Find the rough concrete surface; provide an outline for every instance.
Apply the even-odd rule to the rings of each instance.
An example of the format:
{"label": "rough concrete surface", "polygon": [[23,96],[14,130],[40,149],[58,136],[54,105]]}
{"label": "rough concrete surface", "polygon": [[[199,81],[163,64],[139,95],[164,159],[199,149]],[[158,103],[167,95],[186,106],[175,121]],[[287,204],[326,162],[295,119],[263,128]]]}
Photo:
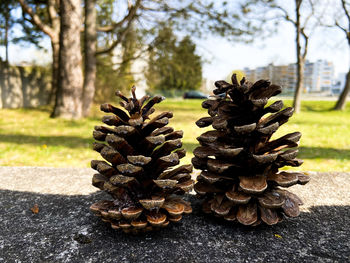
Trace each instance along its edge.
{"label": "rough concrete surface", "polygon": [[[0,262],[179,262],[350,262],[350,199],[349,188],[350,173],[310,173],[312,181],[304,186],[291,187],[291,190],[302,198],[306,203],[299,218],[289,219],[275,226],[260,226],[253,228],[222,222],[202,214],[197,200],[192,196],[186,197],[193,202],[194,214],[185,216],[181,223],[174,225],[155,233],[150,233],[139,236],[127,235],[112,229],[89,212],[89,207],[93,202],[109,197],[104,193],[98,192],[90,185],[93,171],[88,169],[17,167],[0,167]],[[29,209],[38,204],[39,212],[35,214]]]}

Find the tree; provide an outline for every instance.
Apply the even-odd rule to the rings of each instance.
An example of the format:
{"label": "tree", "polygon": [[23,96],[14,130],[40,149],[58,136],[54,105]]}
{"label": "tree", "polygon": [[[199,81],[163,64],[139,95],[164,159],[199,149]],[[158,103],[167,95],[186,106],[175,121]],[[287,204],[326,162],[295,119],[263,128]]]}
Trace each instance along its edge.
{"label": "tree", "polygon": [[48,0],[43,3],[42,1],[36,0],[29,2],[25,0],[18,0],[22,8],[24,20],[30,22],[35,28],[49,37],[51,42],[52,54],[52,82],[51,93],[49,97],[49,102],[54,99],[57,88],[59,76],[59,42],[60,20],[58,12],[59,8],[59,0]]}
{"label": "tree", "polygon": [[195,54],[195,45],[191,40],[189,36],[184,37],[179,43],[170,26],[163,26],[159,31],[157,36],[154,42],[154,46],[150,52],[149,59],[147,77],[148,83],[151,89],[161,91],[168,93],[169,91],[197,89],[200,87],[202,79],[202,69],[201,60],[199,56]]}
{"label": "tree", "polygon": [[[96,60],[93,55],[93,51],[96,46],[96,34],[98,39],[105,39],[109,40],[98,45],[95,55],[111,54],[116,47],[120,45],[132,27],[143,32],[146,46],[153,41],[153,33],[158,26],[165,21],[173,21],[176,26],[184,31],[190,32],[199,36],[206,31],[223,36],[229,39],[246,39],[242,36],[252,36],[255,28],[240,22],[240,18],[236,11],[236,5],[227,2],[205,1],[185,1],[179,0],[175,1],[155,0],[101,0],[108,9],[117,6],[118,12],[104,12],[109,15],[103,20],[110,23],[97,24],[94,15],[95,0],[86,0],[85,5],[85,52],[85,66],[84,85],[82,95],[78,97],[72,97],[79,94],[81,89],[76,84],[81,82],[79,73],[73,74],[79,79],[62,80],[61,77],[69,77],[67,72],[63,74],[60,70],[66,70],[77,63],[79,55],[70,57],[62,56],[68,50],[61,51],[59,44],[65,42],[58,37],[63,35],[69,37],[66,33],[58,32],[64,28],[58,24],[65,20],[57,14],[58,9],[62,16],[62,6],[67,0],[49,0],[45,1],[37,0],[18,0],[21,5],[23,12],[29,16],[28,20],[42,32],[51,38],[53,54],[53,88],[57,86],[55,107],[52,116],[63,116],[68,117],[69,113],[75,118],[87,114],[95,91],[94,83],[96,71]],[[68,101],[82,100],[82,109],[78,111],[74,103],[63,104],[66,99],[61,96],[72,96]],[[73,92],[72,87],[66,87],[68,92],[64,92],[64,85],[74,83],[78,90]],[[62,69],[56,67],[61,65],[65,61],[71,65]],[[75,46],[78,42],[71,38],[68,42],[73,41],[75,51],[79,50]],[[54,82],[57,80],[61,81],[56,86]],[[102,33],[109,36],[101,38]],[[78,28],[74,24],[72,28]],[[75,35],[80,33],[76,30]],[[80,21],[84,20],[82,16]]]}
{"label": "tree", "polygon": [[[44,2],[36,0],[29,2],[22,0],[18,0],[22,7],[23,13],[29,15],[30,19],[27,19],[42,32],[50,37],[52,45],[53,62],[52,85],[52,91],[56,93],[55,106],[51,116],[59,117],[64,115],[64,116],[68,117],[67,111],[62,109],[65,98],[61,97],[66,93],[59,90],[58,85],[61,85],[60,89],[65,88],[61,86],[68,82],[61,80],[62,74],[58,73],[63,69],[58,68],[63,64],[58,60],[61,53],[59,44],[62,42],[59,37],[61,36],[60,29],[60,20],[62,20],[57,11],[60,7],[63,1],[49,0]],[[84,42],[85,65],[83,91],[82,95],[77,98],[71,98],[71,102],[77,99],[82,100],[82,108],[80,111],[82,116],[86,116],[88,114],[95,90],[96,66],[96,0],[85,0],[85,19]],[[134,8],[131,6],[129,15],[119,23],[113,24],[113,27],[109,28],[103,27],[99,30],[108,32],[112,28],[122,26],[125,21],[131,21]],[[69,57],[66,56],[63,61],[69,61]],[[69,112],[73,113],[77,110],[73,108]],[[98,54],[103,54],[107,50],[103,50]],[[111,6],[114,1],[107,1]],[[75,112],[74,119],[78,117]],[[76,57],[74,56],[70,58],[74,60]],[[77,78],[76,83],[81,82]],[[122,41],[123,37],[120,37],[120,41]],[[72,94],[71,92],[67,92],[67,94]],[[47,13],[43,11],[47,9]],[[72,65],[76,63],[72,61]],[[67,91],[71,88],[67,87]],[[62,81],[59,84],[58,80]],[[80,18],[82,20],[82,13]]]}
{"label": "tree", "polygon": [[[342,15],[339,19],[339,15],[335,15],[334,18],[335,18],[334,25],[335,26],[344,32],[349,47],[350,49],[350,4],[349,2],[344,0],[340,0],[341,2],[341,13]],[[334,107],[335,110],[344,110],[346,106],[346,99],[350,91],[350,68],[347,74],[346,79],[345,86],[338,99],[335,106]]]}
{"label": "tree", "polygon": [[[295,113],[299,113],[301,106],[301,95],[304,83],[304,67],[308,50],[310,36],[314,33],[316,28],[319,24],[319,19],[315,16],[321,16],[321,14],[317,14],[315,9],[317,0],[292,0],[287,2],[294,4],[294,11],[291,10],[280,5],[279,1],[263,0],[253,0],[242,6],[243,12],[252,14],[265,23],[270,19],[274,21],[284,21],[292,24],[295,30],[296,64],[297,68],[296,73],[296,86],[294,96],[293,105]],[[262,13],[263,17],[260,17]]]}
{"label": "tree", "polygon": [[176,88],[182,90],[199,89],[202,82],[202,62],[201,57],[196,54],[196,46],[188,35],[179,42],[175,50],[174,59],[175,65],[177,70],[175,71],[176,75],[175,79],[176,81]]}
{"label": "tree", "polygon": [[[116,70],[116,77],[118,78],[118,82],[114,84],[114,89],[126,92],[125,91],[129,92],[129,90],[135,83],[134,75],[132,71],[132,64],[136,55],[137,49],[139,48],[137,44],[138,38],[138,34],[137,30],[132,27],[125,36],[121,43],[121,49],[120,62]],[[116,91],[113,91],[113,95],[114,93]]]}
{"label": "tree", "polygon": [[12,19],[11,15],[11,11],[15,9],[16,8],[16,4],[14,0],[2,0],[0,3],[0,27],[1,31],[4,31],[0,35],[0,41],[5,47],[5,64],[8,65],[9,63],[9,45],[10,39],[9,32],[11,28],[14,24],[15,23],[14,19]]}
{"label": "tree", "polygon": [[[15,24],[15,20],[11,17],[11,11],[15,9],[16,7],[16,2],[13,0],[4,0],[0,1],[0,30],[2,31],[0,34],[0,46],[2,43],[5,47],[5,56],[4,63],[3,64],[0,57],[0,69],[3,73],[4,74],[4,78],[3,78],[7,86],[10,87],[10,75],[9,52],[9,44],[11,39],[10,36],[10,30],[13,26]],[[1,88],[0,91],[0,105],[2,105],[4,100],[5,96],[2,92]]]}
{"label": "tree", "polygon": [[[83,82],[81,64],[82,62],[80,37],[82,13],[80,0],[78,6],[76,0],[69,1],[63,0],[59,1],[55,0],[49,0],[44,2],[36,0],[29,2],[22,0],[18,0],[21,5],[23,13],[30,16],[26,19],[40,31],[50,37],[52,49],[52,96],[49,97],[54,98],[55,104],[51,117],[79,118],[83,116],[83,101],[89,101],[83,99]],[[85,45],[90,48],[94,46],[89,43],[94,39],[89,29],[86,34],[87,35]],[[87,63],[95,58],[95,50],[86,53],[94,55],[88,57]],[[87,72],[93,71],[96,64],[92,61],[92,67],[87,67]],[[90,13],[87,17],[88,22],[94,19],[94,12],[92,12],[92,19]],[[87,78],[86,86],[90,87],[90,83],[95,81]],[[92,34],[95,34],[94,28]],[[59,14],[56,10],[60,10]]]}
{"label": "tree", "polygon": [[96,89],[94,99],[94,101],[99,102],[105,102],[105,98],[115,98],[115,91],[118,90],[125,93],[129,92],[131,87],[135,84],[134,73],[132,69],[133,62],[139,47],[138,47],[137,43],[138,39],[138,35],[135,29],[131,29],[128,33],[124,39],[121,44],[120,53],[118,57],[120,61],[116,61],[116,58],[108,54],[104,55],[97,56],[97,66]]}
{"label": "tree", "polygon": [[59,75],[56,99],[53,113],[52,114],[53,117],[75,118],[81,118],[83,115],[82,109],[83,81],[82,67],[81,44],[81,40],[80,36],[81,26],[82,9],[80,0],[60,0],[60,19],[59,60]]}
{"label": "tree", "polygon": [[[296,43],[297,65],[297,80],[296,89],[294,95],[293,106],[296,114],[300,112],[301,104],[301,93],[303,88],[304,82],[304,67],[307,53],[308,49],[309,37],[305,32],[305,28],[307,25],[308,19],[313,13],[309,15],[302,25],[301,18],[301,7],[303,0],[295,0],[295,20],[291,19],[285,11],[284,9],[280,9],[284,12],[284,18],[288,21],[292,23],[295,28],[296,32]],[[304,45],[302,47],[301,39],[302,37],[304,41]]]}
{"label": "tree", "polygon": [[171,27],[163,25],[158,31],[158,34],[153,43],[150,49],[148,64],[148,70],[146,75],[148,84],[151,90],[165,90],[174,88],[175,83],[174,77],[175,69],[174,65],[173,56],[175,52],[177,39],[176,38]]}
{"label": "tree", "polygon": [[85,0],[85,4],[84,8],[85,12],[84,47],[84,77],[83,96],[82,94],[83,99],[82,112],[83,116],[88,116],[93,99],[95,91],[96,71],[96,45],[97,39],[96,24],[96,0]]}
{"label": "tree", "polygon": [[[130,30],[135,30],[142,32],[144,46],[148,45],[155,46],[154,33],[165,22],[172,21],[175,27],[179,30],[190,33],[201,38],[206,33],[210,33],[223,36],[227,39],[232,40],[247,41],[252,40],[253,33],[260,29],[251,25],[241,22],[237,9],[237,4],[233,3],[212,1],[180,1],[138,0],[116,1],[115,5],[111,5],[112,0],[104,0],[99,3],[98,25],[96,27],[98,33],[99,45],[96,54],[98,55],[111,54],[115,48],[120,46]],[[114,13],[113,8],[119,4],[118,10],[122,15],[116,19],[111,19]],[[149,52],[149,48],[140,48],[134,58],[139,58],[142,51]]]}

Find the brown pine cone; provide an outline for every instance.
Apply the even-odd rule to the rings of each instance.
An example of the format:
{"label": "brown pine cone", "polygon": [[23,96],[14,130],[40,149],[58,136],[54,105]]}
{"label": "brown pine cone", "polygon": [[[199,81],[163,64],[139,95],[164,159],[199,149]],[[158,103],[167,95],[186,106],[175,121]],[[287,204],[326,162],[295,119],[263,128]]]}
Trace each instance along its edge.
{"label": "brown pine cone", "polygon": [[215,83],[214,97],[203,102],[202,107],[208,109],[209,117],[203,117],[196,122],[197,126],[204,127],[211,125],[215,130],[207,131],[197,138],[200,144],[194,151],[193,166],[202,171],[194,188],[197,194],[203,199],[203,211],[225,219],[229,221],[237,221],[245,225],[257,225],[263,222],[269,225],[275,224],[282,220],[284,215],[294,217],[299,215],[299,206],[303,202],[294,194],[282,189],[297,184],[305,184],[309,181],[309,177],[303,174],[295,172],[278,172],[279,168],[286,166],[300,166],[303,162],[296,158],[298,151],[296,147],[301,136],[301,132],[294,132],[274,140],[269,140],[274,132],[292,116],[294,108],[288,107],[283,109],[283,101],[277,101],[266,107],[269,98],[281,93],[281,87],[270,83],[266,80],[260,80],[253,84],[242,79],[239,83],[233,73],[232,84],[220,80]]}
{"label": "brown pine cone", "polygon": [[148,96],[137,99],[135,93],[135,87],[132,87],[132,98],[127,98],[119,92],[115,93],[122,99],[121,104],[126,111],[108,104],[101,105],[101,110],[112,115],[104,116],[101,121],[110,126],[96,126],[92,136],[99,142],[95,142],[93,146],[94,150],[98,151],[106,161],[96,160],[91,161],[91,167],[97,171],[92,180],[93,185],[109,193],[114,199],[109,201],[103,200],[92,205],[90,209],[105,222],[109,222],[114,229],[121,229],[125,232],[135,233],[157,229],[167,226],[171,222],[177,222],[181,220],[183,214],[187,214],[193,212],[190,203],[183,200],[180,196],[192,189],[194,182],[191,178],[192,165],[183,165],[173,169],[185,155],[181,140],[183,133],[168,126],[169,119],[173,117],[172,112],[163,112],[150,119],[150,115],[155,111],[153,106],[162,101],[164,97],[156,96],[149,100]]}

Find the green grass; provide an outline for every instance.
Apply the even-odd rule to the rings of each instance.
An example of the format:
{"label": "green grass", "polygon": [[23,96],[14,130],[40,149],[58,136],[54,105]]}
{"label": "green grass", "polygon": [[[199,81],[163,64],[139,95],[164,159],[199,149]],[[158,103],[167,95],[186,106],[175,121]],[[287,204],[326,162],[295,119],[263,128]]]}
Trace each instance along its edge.
{"label": "green grass", "polygon": [[[99,154],[91,150],[93,126],[101,124],[100,119],[102,114],[97,111],[98,106],[94,106],[94,112],[93,117],[77,121],[49,118],[49,108],[32,109],[0,110],[0,165],[15,166],[40,166],[63,167],[88,167],[91,159],[100,159]],[[335,102],[321,101],[304,101],[301,113],[292,117],[290,121],[282,126],[273,137],[280,136],[293,131],[300,131],[303,135],[301,140],[299,158],[304,159],[305,163],[298,169],[316,171],[345,171],[350,172],[350,104],[344,112],[329,111]],[[205,110],[201,108],[201,100],[179,100],[169,99],[156,106],[157,111],[173,111],[174,117],[169,124],[175,128],[184,130],[183,146],[188,152],[187,156],[183,159],[183,163],[188,163],[192,157],[192,151],[197,145],[196,139],[204,130],[197,127],[194,123],[199,118],[207,115]],[[292,101],[286,101],[285,105],[290,105]]]}

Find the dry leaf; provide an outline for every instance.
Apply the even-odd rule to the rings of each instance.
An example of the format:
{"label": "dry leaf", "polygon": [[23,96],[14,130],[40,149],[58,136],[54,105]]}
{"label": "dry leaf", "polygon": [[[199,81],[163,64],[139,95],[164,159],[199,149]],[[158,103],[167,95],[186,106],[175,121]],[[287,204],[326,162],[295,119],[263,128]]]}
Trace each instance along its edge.
{"label": "dry leaf", "polygon": [[35,205],[31,208],[31,211],[35,214],[39,213],[39,206],[37,204],[33,204]]}

